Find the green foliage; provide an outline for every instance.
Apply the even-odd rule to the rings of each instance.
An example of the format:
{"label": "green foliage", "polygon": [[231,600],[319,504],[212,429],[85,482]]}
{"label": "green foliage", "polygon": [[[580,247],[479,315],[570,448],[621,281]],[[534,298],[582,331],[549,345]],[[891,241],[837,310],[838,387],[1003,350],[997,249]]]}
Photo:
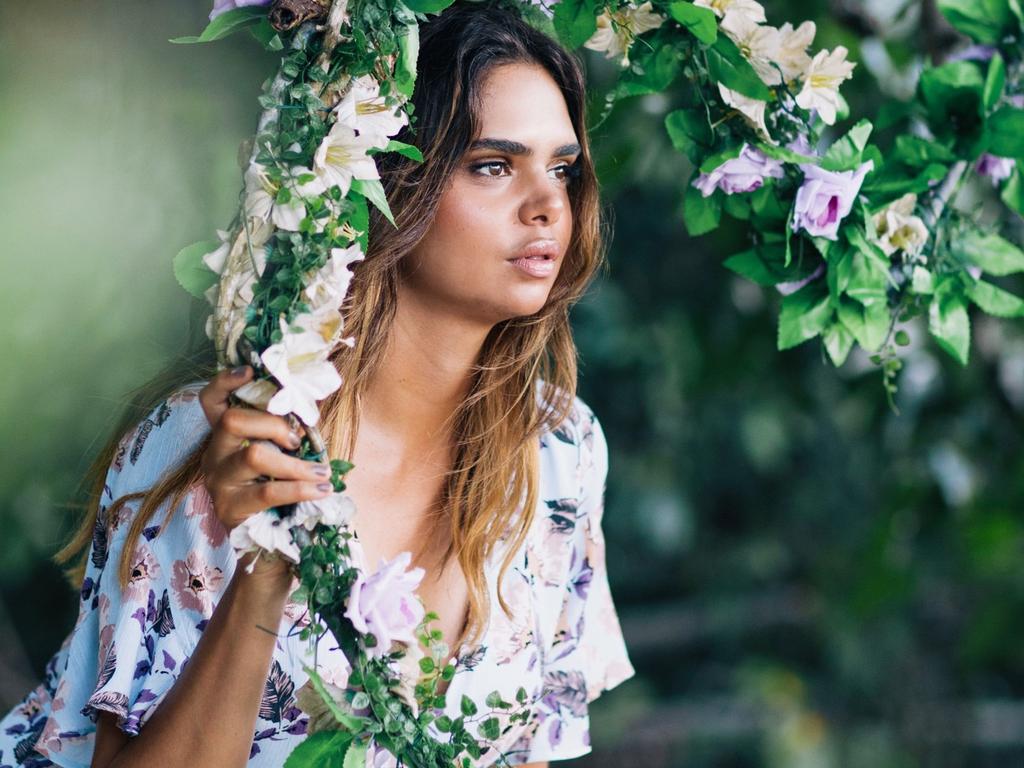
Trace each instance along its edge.
{"label": "green foliage", "polygon": [[206,291],[218,281],[218,275],[208,268],[202,260],[204,256],[217,248],[219,243],[204,241],[184,247],[173,259],[173,270],[176,280],[188,293],[197,298],[203,298]]}
{"label": "green foliage", "polygon": [[701,192],[694,187],[688,186],[685,194],[683,214],[686,227],[691,236],[697,236],[705,234],[718,227],[722,211],[722,193],[718,191],[708,197],[704,197]]}
{"label": "green foliage", "polygon": [[199,36],[186,36],[169,39],[169,42],[179,44],[190,44],[212,42],[223,38],[243,28],[259,26],[259,32],[254,34],[259,40],[269,46],[275,35],[267,35],[266,28],[261,22],[265,22],[267,11],[265,7],[257,6],[251,6],[231,9],[215,17]]}
{"label": "green foliage", "polygon": [[712,46],[707,49],[707,62],[711,78],[731,89],[751,98],[768,101],[772,98],[771,92],[764,83],[733,41],[725,35],[718,37]]}
{"label": "green foliage", "polygon": [[992,45],[999,43],[1006,34],[1010,32],[1015,23],[1019,24],[1019,18],[1015,19],[1008,0],[939,0],[938,7],[947,20],[959,31],[980,43]]}
{"label": "green foliage", "polygon": [[345,757],[353,741],[352,734],[342,731],[321,731],[307,736],[289,755],[284,764],[284,768],[352,768]]}
{"label": "green foliage", "polygon": [[702,43],[710,45],[714,44],[718,37],[718,23],[714,12],[708,8],[697,6],[687,0],[681,0],[669,4],[669,10],[671,17],[687,28],[694,37]]}
{"label": "green foliage", "polygon": [[570,48],[576,48],[580,46],[590,38],[596,30],[596,19],[599,8],[597,3],[592,0],[560,0],[554,7],[553,24],[560,40],[564,45]]}

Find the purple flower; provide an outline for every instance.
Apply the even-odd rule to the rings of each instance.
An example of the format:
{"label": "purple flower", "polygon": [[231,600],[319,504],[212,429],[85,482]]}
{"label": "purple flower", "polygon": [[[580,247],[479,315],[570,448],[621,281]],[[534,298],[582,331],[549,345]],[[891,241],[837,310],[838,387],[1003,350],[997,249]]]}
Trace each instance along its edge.
{"label": "purple flower", "polygon": [[945,60],[948,62],[961,61],[965,61],[969,60],[985,62],[990,60],[993,56],[996,50],[993,46],[974,44],[951,55]]}
{"label": "purple flower", "polygon": [[762,186],[765,178],[780,178],[784,175],[781,162],[767,157],[759,150],[744,144],[738,157],[726,161],[713,170],[710,174],[702,174],[693,182],[693,186],[700,190],[703,197],[708,197],[717,189],[722,189],[726,194],[745,193],[754,191]]}
{"label": "purple flower", "polygon": [[265,6],[270,5],[271,0],[215,0],[213,9],[210,13],[209,17],[211,21],[221,14],[234,9],[242,7],[255,6]]}
{"label": "purple flower", "polygon": [[810,165],[801,165],[805,180],[797,192],[793,225],[794,232],[803,227],[811,236],[820,236],[836,241],[840,223],[850,212],[867,173],[873,169],[873,161],[868,160],[855,171],[832,172]]}
{"label": "purple flower", "polygon": [[976,172],[980,175],[989,177],[994,186],[998,186],[999,182],[1009,177],[1012,173],[1015,167],[1015,159],[999,157],[988,153],[983,153],[975,165]]}
{"label": "purple flower", "polygon": [[368,578],[361,572],[352,586],[345,615],[360,634],[373,634],[377,642],[375,647],[365,649],[370,657],[380,658],[388,654],[395,641],[411,644],[418,643],[414,631],[424,617],[425,611],[415,592],[424,575],[423,568],[406,569],[411,561],[411,553],[402,552],[388,563],[382,558],[378,570]]}

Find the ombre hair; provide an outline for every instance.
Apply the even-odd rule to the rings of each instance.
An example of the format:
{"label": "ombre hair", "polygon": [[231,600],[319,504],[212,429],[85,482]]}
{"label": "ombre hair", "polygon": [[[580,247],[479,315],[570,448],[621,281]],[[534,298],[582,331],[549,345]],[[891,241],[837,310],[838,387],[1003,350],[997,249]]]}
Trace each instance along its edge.
{"label": "ombre hair", "polygon": [[[320,427],[332,457],[352,456],[358,433],[361,397],[385,355],[397,304],[402,261],[426,235],[454,171],[478,133],[483,80],[494,67],[518,62],[544,67],[562,92],[581,150],[568,190],[574,230],[546,304],[536,314],[499,321],[490,331],[471,370],[468,394],[447,421],[455,456],[438,503],[431,513],[430,537],[443,554],[442,567],[456,557],[469,585],[469,618],[459,640],[477,639],[491,609],[484,567],[500,540],[509,544],[501,564],[499,584],[533,522],[539,487],[539,435],[555,428],[569,416],[576,393],[577,357],[568,309],[580,298],[604,261],[605,227],[585,124],[585,80],[578,61],[557,42],[498,4],[462,0],[421,25],[417,81],[412,101],[415,121],[394,138],[420,147],[425,161],[419,164],[393,152],[377,156],[378,169],[398,227],[393,227],[375,208],[371,209],[367,258],[354,264],[352,282],[342,310],[346,332],[357,339],[354,349],[341,345],[332,358],[344,382],[342,388],[321,402]],[[90,497],[77,532],[53,558],[61,565],[76,561],[66,572],[76,590],[83,578],[88,548],[96,525],[110,525],[124,503],[142,501],[133,518],[127,541],[134,541],[166,502],[173,511],[204,478],[199,465],[209,437],[148,490],[119,497],[101,517],[98,502],[124,430],[182,385],[217,373],[211,348],[196,356],[182,358],[137,391],[117,430],[85,475]],[[126,546],[118,563],[118,581],[124,589],[130,577],[132,546]],[[504,612],[511,613],[499,590],[499,601]]]}

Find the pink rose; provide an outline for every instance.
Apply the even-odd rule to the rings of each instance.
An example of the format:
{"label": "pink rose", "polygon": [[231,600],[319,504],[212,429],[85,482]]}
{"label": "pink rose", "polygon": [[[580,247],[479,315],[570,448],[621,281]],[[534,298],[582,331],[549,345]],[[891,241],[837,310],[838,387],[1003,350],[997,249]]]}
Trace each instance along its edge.
{"label": "pink rose", "polygon": [[415,630],[424,617],[425,611],[415,592],[424,575],[423,568],[406,569],[411,561],[411,553],[402,552],[388,563],[382,557],[378,570],[368,578],[361,572],[352,586],[345,615],[360,634],[373,634],[377,642],[374,647],[366,649],[369,656],[379,659],[389,653],[394,642],[403,642],[411,645],[416,644]]}
{"label": "pink rose", "polygon": [[700,190],[704,198],[708,197],[717,189],[722,189],[726,194],[745,193],[751,192],[761,187],[765,178],[782,178],[784,174],[781,162],[766,157],[760,150],[744,144],[738,157],[727,160],[708,174],[702,174],[693,182],[693,186]]}
{"label": "pink rose", "polygon": [[223,13],[237,8],[251,6],[265,6],[270,4],[271,0],[215,0],[214,6],[209,16],[211,21],[218,16]]}
{"label": "pink rose", "polygon": [[873,161],[868,160],[855,171],[831,172],[814,165],[801,165],[804,175],[804,181],[796,194],[793,232],[803,228],[812,236],[821,236],[835,241],[840,223],[850,212],[867,173],[873,169]]}

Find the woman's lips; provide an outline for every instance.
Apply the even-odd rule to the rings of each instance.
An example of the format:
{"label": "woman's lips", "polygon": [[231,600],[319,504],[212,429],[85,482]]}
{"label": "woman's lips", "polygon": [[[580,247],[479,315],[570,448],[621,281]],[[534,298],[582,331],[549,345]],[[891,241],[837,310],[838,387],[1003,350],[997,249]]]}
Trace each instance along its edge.
{"label": "woman's lips", "polygon": [[556,261],[549,257],[530,257],[508,260],[509,263],[526,274],[533,277],[548,277],[554,272]]}

